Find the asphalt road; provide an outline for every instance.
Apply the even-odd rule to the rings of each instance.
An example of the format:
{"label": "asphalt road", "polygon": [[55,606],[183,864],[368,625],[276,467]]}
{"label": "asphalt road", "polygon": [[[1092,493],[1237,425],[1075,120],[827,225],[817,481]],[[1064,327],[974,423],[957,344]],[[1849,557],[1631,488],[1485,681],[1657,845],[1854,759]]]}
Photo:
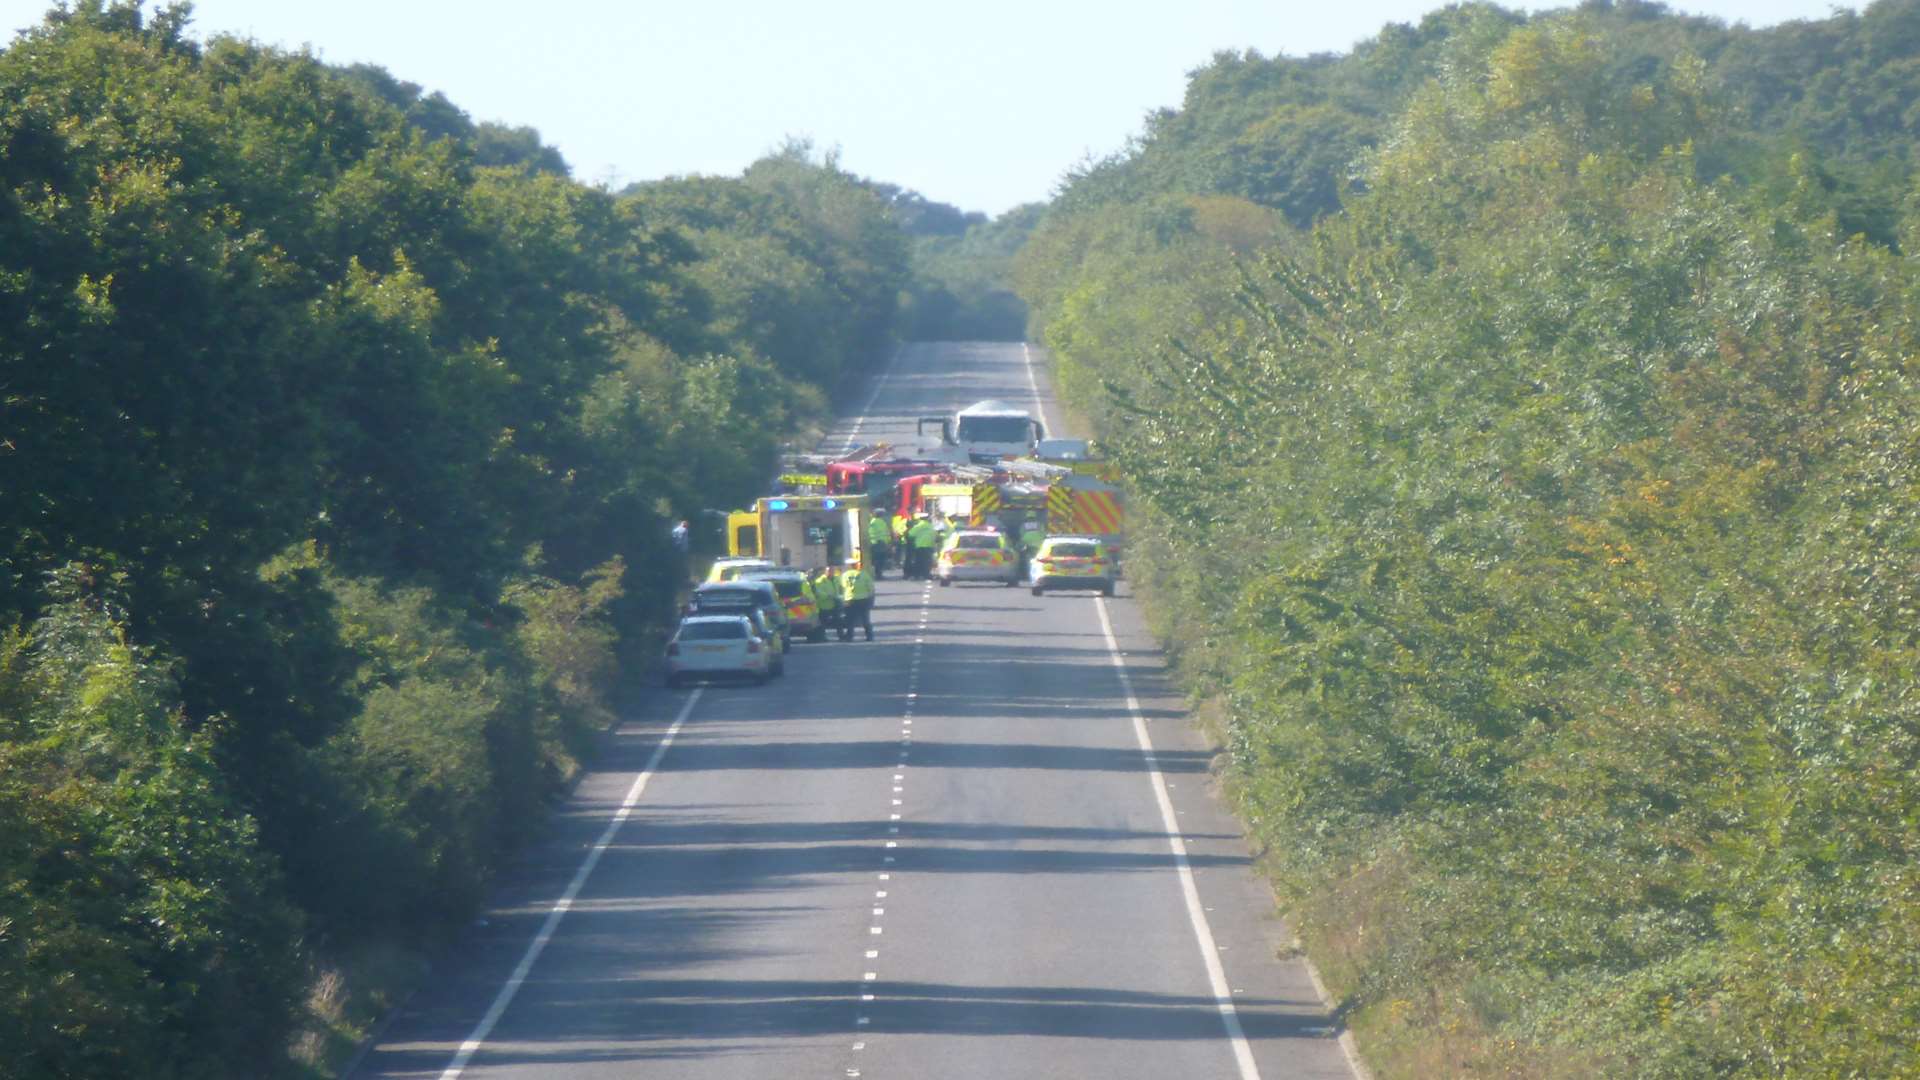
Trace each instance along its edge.
{"label": "asphalt road", "polygon": [[[1286,936],[1234,822],[1211,791],[1206,744],[1191,730],[1123,582],[1118,600],[982,585],[938,588],[888,577],[879,585],[875,641],[798,646],[784,678],[767,685],[660,694],[613,735],[613,747],[554,822],[550,835],[504,881],[485,920],[396,1016],[361,1064],[355,1077],[774,1078],[1344,1078],[1354,1075],[1304,965],[1283,958]],[[913,439],[913,420],[991,397],[1042,405],[1049,432],[1061,434],[1038,356],[1017,345],[921,344],[902,350],[859,413],[846,417],[822,445]]]}

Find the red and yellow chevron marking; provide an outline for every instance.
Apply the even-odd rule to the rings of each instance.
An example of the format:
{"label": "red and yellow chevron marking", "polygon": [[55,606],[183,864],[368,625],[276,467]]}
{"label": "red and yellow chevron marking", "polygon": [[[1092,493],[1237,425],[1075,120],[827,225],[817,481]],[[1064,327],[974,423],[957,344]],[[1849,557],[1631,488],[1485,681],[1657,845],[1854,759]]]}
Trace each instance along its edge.
{"label": "red and yellow chevron marking", "polygon": [[1001,491],[993,484],[981,484],[974,487],[969,518],[970,524],[978,526],[986,523],[988,515],[1002,508]]}
{"label": "red and yellow chevron marking", "polygon": [[1073,531],[1097,535],[1111,535],[1121,531],[1122,509],[1111,492],[1086,491],[1073,493]]}
{"label": "red and yellow chevron marking", "polygon": [[1073,492],[1067,488],[1056,484],[1048,487],[1046,502],[1048,533],[1069,533],[1073,531]]}
{"label": "red and yellow chevron marking", "polygon": [[1049,489],[1047,501],[1049,531],[1056,533],[1080,533],[1096,535],[1112,535],[1120,532],[1123,515],[1122,508],[1114,493],[1101,491],[1077,491],[1066,487],[1056,486]]}

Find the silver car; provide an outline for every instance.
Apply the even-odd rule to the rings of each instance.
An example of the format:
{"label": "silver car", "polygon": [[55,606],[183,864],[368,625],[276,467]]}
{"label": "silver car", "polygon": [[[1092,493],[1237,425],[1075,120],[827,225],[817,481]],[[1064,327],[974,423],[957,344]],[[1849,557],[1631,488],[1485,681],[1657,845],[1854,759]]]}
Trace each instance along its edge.
{"label": "silver car", "polygon": [[774,654],[749,617],[743,614],[727,615],[696,614],[683,619],[666,647],[667,684],[676,688],[693,679],[727,677],[747,678],[757,684],[766,682],[771,677]]}

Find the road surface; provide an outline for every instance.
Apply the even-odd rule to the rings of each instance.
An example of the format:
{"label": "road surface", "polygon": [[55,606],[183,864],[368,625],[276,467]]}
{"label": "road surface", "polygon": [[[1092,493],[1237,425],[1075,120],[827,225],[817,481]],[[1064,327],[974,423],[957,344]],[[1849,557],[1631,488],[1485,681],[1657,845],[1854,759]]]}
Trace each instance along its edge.
{"label": "road surface", "polygon": [[[1124,583],[1116,600],[988,585],[938,587],[886,577],[879,586],[875,641],[797,646],[785,677],[767,685],[660,694],[613,735],[613,747],[558,816],[548,836],[504,881],[486,917],[375,1041],[355,1077],[578,1078],[1142,1078],[1348,1078],[1354,1074],[1304,964],[1279,958],[1286,940],[1235,823],[1211,792],[1206,745],[1189,728]],[[1038,353],[1016,344],[919,344],[901,350],[858,413],[844,417],[821,448],[886,439],[912,443],[914,420],[992,397],[1039,404],[1051,435],[1062,433]]]}

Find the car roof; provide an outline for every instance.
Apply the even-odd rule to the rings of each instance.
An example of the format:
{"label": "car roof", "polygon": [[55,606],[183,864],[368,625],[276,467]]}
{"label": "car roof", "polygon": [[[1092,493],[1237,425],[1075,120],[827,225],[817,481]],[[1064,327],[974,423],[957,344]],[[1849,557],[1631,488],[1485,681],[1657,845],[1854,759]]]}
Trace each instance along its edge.
{"label": "car roof", "polygon": [[719,622],[727,622],[747,620],[747,616],[730,614],[710,614],[702,613],[687,616],[680,620],[681,624],[704,622],[710,623]]}
{"label": "car roof", "polygon": [[1075,534],[1058,534],[1045,537],[1044,543],[1051,544],[1057,542],[1065,542],[1098,544],[1103,543],[1102,539],[1096,536]]}
{"label": "car roof", "polygon": [[749,570],[735,581],[746,581],[799,578],[804,579],[806,575],[805,571],[793,568],[772,567],[768,568]]}

